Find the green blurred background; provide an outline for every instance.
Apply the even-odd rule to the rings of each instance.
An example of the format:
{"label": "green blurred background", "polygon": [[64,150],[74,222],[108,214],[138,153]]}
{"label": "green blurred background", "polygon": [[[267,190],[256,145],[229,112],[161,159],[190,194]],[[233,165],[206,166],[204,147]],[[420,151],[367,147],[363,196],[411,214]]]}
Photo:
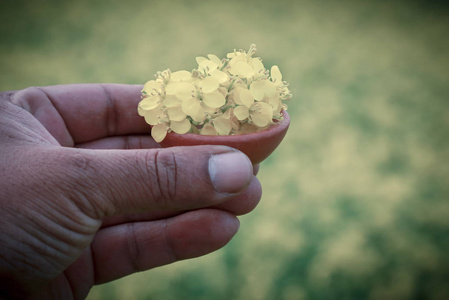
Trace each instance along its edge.
{"label": "green blurred background", "polygon": [[196,56],[212,53],[222,56],[236,48],[246,49],[254,42],[266,66],[278,64],[294,95],[288,107],[293,122],[284,142],[262,166],[259,177],[264,189],[263,199],[255,211],[241,218],[241,228],[238,234],[226,247],[211,255],[137,274],[93,288],[88,299],[439,299],[449,299],[449,136],[449,6],[437,1],[250,1],[23,1],[1,0],[0,5],[0,90],[19,89],[29,86],[89,82],[145,83],[158,70],[194,69]]}

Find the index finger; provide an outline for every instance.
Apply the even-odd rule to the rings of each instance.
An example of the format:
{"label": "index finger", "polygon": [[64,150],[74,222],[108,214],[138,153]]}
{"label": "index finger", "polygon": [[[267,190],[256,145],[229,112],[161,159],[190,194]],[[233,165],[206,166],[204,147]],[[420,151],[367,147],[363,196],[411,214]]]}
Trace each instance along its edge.
{"label": "index finger", "polygon": [[[137,106],[140,99],[141,85],[107,84],[70,84],[26,89],[17,93],[15,100],[30,111],[51,133],[55,126],[65,126],[74,144],[84,143],[106,137],[134,134],[149,133],[149,127],[137,112]],[[53,113],[39,114],[33,113],[40,109]],[[62,118],[63,123],[59,122],[55,121]]]}

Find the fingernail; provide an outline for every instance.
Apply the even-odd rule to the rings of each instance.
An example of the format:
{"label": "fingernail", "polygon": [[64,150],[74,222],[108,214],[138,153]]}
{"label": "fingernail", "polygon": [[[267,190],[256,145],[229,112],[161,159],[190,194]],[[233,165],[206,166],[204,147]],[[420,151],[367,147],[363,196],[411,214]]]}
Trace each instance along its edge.
{"label": "fingernail", "polygon": [[237,151],[235,152],[230,152],[222,154],[214,155],[209,159],[209,174],[216,191],[223,193],[235,193],[240,191],[249,184],[253,172],[252,165],[248,157],[242,153]]}

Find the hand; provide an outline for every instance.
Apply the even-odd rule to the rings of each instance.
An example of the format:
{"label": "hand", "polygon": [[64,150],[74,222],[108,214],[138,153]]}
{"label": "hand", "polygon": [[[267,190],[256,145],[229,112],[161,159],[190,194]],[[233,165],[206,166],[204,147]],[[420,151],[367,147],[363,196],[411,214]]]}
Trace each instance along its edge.
{"label": "hand", "polygon": [[125,85],[68,85],[40,88],[33,88],[0,94],[0,293],[4,297],[58,299],[84,299],[93,285],[113,280],[135,272],[210,253],[225,245],[237,231],[239,224],[236,216],[251,211],[261,198],[261,188],[248,158],[236,150],[224,146],[178,147],[162,149],[150,138],[148,125],[136,113],[141,87]]}

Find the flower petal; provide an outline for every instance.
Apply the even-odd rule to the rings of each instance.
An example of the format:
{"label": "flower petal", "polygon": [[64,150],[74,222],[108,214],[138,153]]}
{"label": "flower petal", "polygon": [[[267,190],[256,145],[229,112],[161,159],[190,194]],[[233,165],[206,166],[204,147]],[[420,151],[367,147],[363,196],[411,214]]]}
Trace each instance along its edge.
{"label": "flower petal", "polygon": [[191,77],[191,73],[185,70],[180,70],[182,71],[177,71],[172,73],[170,79],[170,80],[175,81],[183,81],[190,80],[192,76]]}
{"label": "flower petal", "polygon": [[168,83],[165,87],[165,94],[168,95],[175,95],[176,91],[177,88],[179,83],[177,82],[172,81]]}
{"label": "flower petal", "polygon": [[145,111],[144,116],[146,122],[151,125],[155,125],[161,123],[167,117],[165,112],[161,109],[160,108],[156,108],[156,109]]}
{"label": "flower petal", "polygon": [[198,65],[203,61],[208,59],[206,58],[201,56],[197,56],[199,57],[196,57],[196,61]]}
{"label": "flower petal", "polygon": [[218,108],[214,108],[210,107],[203,102],[204,103],[201,103],[202,108],[204,112],[210,114],[208,115],[212,115],[216,114],[219,109]]}
{"label": "flower petal", "polygon": [[168,127],[166,123],[160,123],[162,124],[158,124],[152,127],[151,131],[151,135],[156,142],[159,143],[166,137],[168,129]]}
{"label": "flower petal", "polygon": [[260,71],[265,69],[263,64],[260,58],[252,58],[251,61],[251,63],[255,72],[257,73],[260,72]]}
{"label": "flower petal", "polygon": [[263,102],[256,102],[251,109],[252,111],[250,114],[251,116],[252,123],[259,127],[264,127],[271,123],[272,122],[273,114],[273,110],[271,106],[270,105]]}
{"label": "flower petal", "polygon": [[278,86],[282,84],[282,75],[280,71],[278,66],[274,65],[271,69],[271,77],[273,82]]}
{"label": "flower petal", "polygon": [[178,82],[177,85],[176,89],[175,96],[181,100],[185,100],[193,97],[195,90],[195,88],[193,84],[184,82]]}
{"label": "flower petal", "polygon": [[275,95],[276,95],[276,85],[272,82],[269,80],[261,80],[262,83],[263,81],[263,85],[265,96],[271,97]]}
{"label": "flower petal", "polygon": [[178,98],[174,95],[166,95],[163,102],[163,105],[168,108],[172,107],[181,106],[182,102],[182,100]]}
{"label": "flower petal", "polygon": [[217,117],[213,122],[214,127],[215,129],[219,135],[228,135],[232,128],[232,126],[230,120],[222,117]]}
{"label": "flower petal", "polygon": [[182,110],[186,115],[190,115],[195,114],[196,109],[200,106],[199,100],[196,98],[190,98],[192,99],[187,99],[184,101],[183,101],[181,106],[182,108]]}
{"label": "flower petal", "polygon": [[236,133],[237,134],[246,134],[255,132],[260,128],[253,124],[243,123],[240,128]]}
{"label": "flower petal", "polygon": [[219,81],[213,77],[210,76],[203,79],[203,80],[199,82],[199,84],[201,88],[203,93],[209,93],[213,92],[217,90],[219,86]]}
{"label": "flower petal", "polygon": [[147,82],[146,82],[142,90],[142,92],[143,92],[148,95],[156,95],[160,94],[161,91],[163,86],[163,83],[160,82],[155,80],[151,80]]}
{"label": "flower petal", "polygon": [[188,119],[185,119],[181,121],[171,121],[170,124],[170,128],[176,133],[180,134],[184,134],[190,131],[192,125]]}
{"label": "flower petal", "polygon": [[252,94],[249,89],[243,88],[236,88],[234,91],[234,96],[235,94],[234,100],[237,104],[244,105],[248,107],[252,107],[250,106],[254,103],[254,99]]}
{"label": "flower petal", "polygon": [[[238,75],[238,68],[236,68],[237,64],[240,62],[246,62],[246,54],[244,55],[239,54],[239,52],[236,52],[232,57],[233,58],[229,61],[227,69],[232,75]],[[229,53],[228,55],[228,58],[231,58],[231,57],[229,57]]]}
{"label": "flower petal", "polygon": [[227,88],[223,87],[219,87],[218,91],[221,93],[222,93],[222,94],[225,98],[228,94]]}
{"label": "flower petal", "polygon": [[273,113],[278,113],[280,110],[281,105],[281,101],[278,95],[275,95],[271,97],[267,97],[265,102],[269,104],[272,108],[273,109]]}
{"label": "flower petal", "polygon": [[204,121],[205,117],[205,113],[204,109],[197,98],[191,98],[184,101],[183,100],[182,107],[182,111],[187,115],[191,117],[194,121],[199,122],[200,122]]}
{"label": "flower petal", "polygon": [[181,105],[178,106],[167,108],[167,114],[170,121],[182,121],[186,119],[186,115],[183,111]]}
{"label": "flower petal", "polygon": [[220,66],[221,64],[222,66],[222,62],[217,56],[213,54],[209,54],[208,57],[211,61]]}
{"label": "flower petal", "polygon": [[259,81],[253,81],[250,86],[250,91],[255,100],[259,101],[263,99],[265,95],[262,80],[257,80]]}
{"label": "flower petal", "polygon": [[215,63],[214,62],[207,59],[206,59],[202,61],[201,62],[199,65],[199,69],[206,71],[208,73],[213,70],[219,68],[219,65]]}
{"label": "flower petal", "polygon": [[234,113],[233,113],[230,118],[232,129],[234,131],[238,131],[240,128],[240,120],[238,120]]}
{"label": "flower petal", "polygon": [[229,81],[229,75],[226,73],[217,69],[214,70],[210,72],[211,76],[212,77],[216,79],[220,84],[223,84]]}
{"label": "flower petal", "polygon": [[139,116],[144,117],[145,113],[145,111],[139,107],[138,107],[137,111],[138,109],[138,114]]}
{"label": "flower petal", "polygon": [[226,100],[222,93],[218,92],[220,91],[215,91],[215,92],[204,94],[203,95],[203,102],[208,106],[212,108],[218,108],[222,106],[226,103]]}
{"label": "flower petal", "polygon": [[200,133],[202,135],[218,135],[218,134],[213,125],[209,124],[206,124],[201,128]]}
{"label": "flower petal", "polygon": [[248,78],[254,75],[255,73],[253,67],[246,62],[244,61],[240,61],[242,62],[238,62],[235,66],[235,69],[238,75],[245,78]]}
{"label": "flower petal", "polygon": [[237,118],[239,121],[244,120],[248,118],[249,116],[249,108],[245,106],[237,106],[234,110],[234,114]]}
{"label": "flower petal", "polygon": [[143,110],[150,110],[154,109],[158,106],[161,101],[161,98],[158,96],[153,96],[151,97],[147,97],[143,99],[139,102],[138,107],[142,109]]}
{"label": "flower petal", "polygon": [[257,101],[260,101],[266,96],[270,97],[275,95],[276,93],[276,87],[274,83],[267,79],[263,79],[255,81],[251,82],[250,90],[252,94]]}
{"label": "flower petal", "polygon": [[229,62],[229,65],[232,67],[234,67],[237,63],[248,60],[247,59],[247,55],[243,53],[239,52],[234,52],[236,53],[231,53],[231,57],[230,57],[228,53],[228,58],[232,58],[231,59]]}

